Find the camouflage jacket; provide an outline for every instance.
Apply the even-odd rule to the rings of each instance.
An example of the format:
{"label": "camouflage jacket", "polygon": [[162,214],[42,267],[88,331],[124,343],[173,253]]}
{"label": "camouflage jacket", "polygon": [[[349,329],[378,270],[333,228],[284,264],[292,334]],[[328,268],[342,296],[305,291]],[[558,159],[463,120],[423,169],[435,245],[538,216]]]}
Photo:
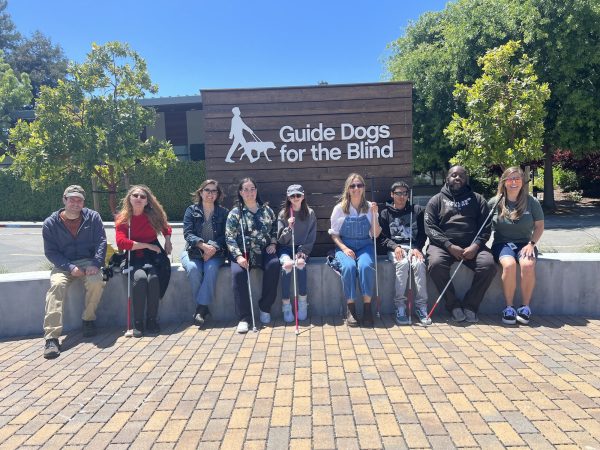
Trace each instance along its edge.
{"label": "camouflage jacket", "polygon": [[[243,227],[246,247],[249,254],[250,264],[253,266],[262,266],[262,250],[271,244],[276,244],[277,240],[277,219],[272,209],[268,205],[262,204],[258,209],[255,214],[243,207],[243,213],[241,218]],[[226,229],[225,234],[227,246],[232,256],[232,261],[235,261],[237,257],[244,256],[244,250],[241,232],[239,207],[234,207],[229,213],[226,223]]]}

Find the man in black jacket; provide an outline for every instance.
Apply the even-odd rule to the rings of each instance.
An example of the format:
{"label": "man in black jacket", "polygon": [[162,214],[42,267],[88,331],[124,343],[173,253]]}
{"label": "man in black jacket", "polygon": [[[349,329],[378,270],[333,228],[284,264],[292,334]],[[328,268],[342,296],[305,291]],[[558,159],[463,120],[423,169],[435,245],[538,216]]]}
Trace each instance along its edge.
{"label": "man in black jacket", "polygon": [[406,325],[410,323],[406,307],[406,289],[409,273],[409,258],[410,260],[415,282],[416,293],[415,304],[415,312],[422,325],[430,325],[432,320],[427,318],[428,313],[427,308],[428,297],[426,282],[426,268],[423,255],[421,252],[426,240],[423,217],[424,208],[419,205],[413,205],[409,202],[410,188],[405,182],[400,181],[392,184],[390,194],[392,201],[387,203],[380,215],[379,220],[382,231],[379,237],[379,242],[386,251],[389,259],[395,266],[396,274],[394,303],[396,307],[396,313],[395,320],[398,325]]}
{"label": "man in black jacket", "polygon": [[477,312],[484,295],[495,275],[497,269],[490,251],[485,245],[491,235],[491,223],[486,223],[480,235],[474,238],[488,216],[489,210],[487,202],[481,195],[473,192],[468,184],[468,174],[462,166],[454,166],[449,170],[445,186],[428,203],[425,214],[425,229],[430,241],[427,251],[429,267],[429,273],[439,292],[443,290],[450,278],[450,268],[454,262],[463,260],[463,264],[475,272],[473,281],[462,302],[457,297],[451,284],[445,292],[445,306],[456,322],[468,321],[473,323],[478,321]]}

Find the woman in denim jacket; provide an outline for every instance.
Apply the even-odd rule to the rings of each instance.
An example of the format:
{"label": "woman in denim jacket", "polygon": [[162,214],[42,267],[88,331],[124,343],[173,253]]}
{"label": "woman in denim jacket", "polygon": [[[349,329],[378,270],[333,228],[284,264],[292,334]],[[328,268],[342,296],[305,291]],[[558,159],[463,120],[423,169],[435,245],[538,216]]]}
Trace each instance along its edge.
{"label": "woman in denim jacket", "polygon": [[183,221],[183,229],[186,246],[181,256],[181,261],[191,285],[193,297],[196,303],[196,310],[194,316],[194,323],[199,326],[203,325],[206,318],[210,313],[208,306],[213,300],[219,268],[224,262],[226,254],[225,233],[225,226],[228,210],[220,205],[223,194],[221,188],[216,180],[208,179],[203,182],[193,195],[194,204],[190,205],[186,210]]}

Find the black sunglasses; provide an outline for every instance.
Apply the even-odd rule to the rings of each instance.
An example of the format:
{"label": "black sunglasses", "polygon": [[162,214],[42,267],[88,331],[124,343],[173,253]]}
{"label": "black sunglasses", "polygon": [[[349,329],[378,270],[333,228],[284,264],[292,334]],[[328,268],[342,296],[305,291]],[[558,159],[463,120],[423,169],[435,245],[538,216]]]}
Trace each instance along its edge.
{"label": "black sunglasses", "polygon": [[134,193],[130,195],[135,198],[145,199],[148,197],[144,194],[143,194]]}
{"label": "black sunglasses", "polygon": [[350,184],[349,187],[351,189],[359,189],[364,188],[364,184],[360,183]]}
{"label": "black sunglasses", "polygon": [[398,196],[408,196],[409,194],[409,192],[407,191],[397,191],[392,193],[395,195]]}
{"label": "black sunglasses", "polygon": [[289,198],[300,198],[304,195],[302,194],[293,194],[289,195]]}

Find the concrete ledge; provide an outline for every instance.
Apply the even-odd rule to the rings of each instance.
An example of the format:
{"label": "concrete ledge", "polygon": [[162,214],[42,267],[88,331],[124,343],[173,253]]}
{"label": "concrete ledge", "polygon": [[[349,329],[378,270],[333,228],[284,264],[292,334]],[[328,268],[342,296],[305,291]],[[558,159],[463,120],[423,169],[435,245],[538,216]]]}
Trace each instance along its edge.
{"label": "concrete ledge", "polygon": [[[537,282],[532,303],[533,314],[600,317],[600,302],[597,297],[600,286],[600,254],[578,254],[541,254],[537,266]],[[32,335],[41,335],[45,305],[45,295],[49,285],[49,271],[0,275],[0,337]],[[344,303],[339,277],[324,264],[325,258],[312,258],[308,266],[308,281],[310,314],[320,316],[341,314]],[[161,323],[191,321],[195,308],[186,274],[179,264],[174,264],[170,285],[160,305],[159,314]],[[107,283],[97,314],[98,326],[126,326],[127,291],[125,281],[119,273]],[[215,320],[230,320],[236,318],[231,285],[230,267],[223,267],[219,273],[216,298],[210,308]],[[64,306],[64,332],[80,328],[84,291],[81,282],[74,282]],[[383,257],[379,257],[378,271],[382,313],[389,314],[393,312],[394,278],[394,267]],[[498,314],[505,307],[499,273],[486,294],[480,312]],[[470,285],[472,273],[469,269],[461,267],[454,281],[457,296],[462,297]],[[257,270],[250,272],[255,304],[260,297],[262,273]],[[428,286],[430,305],[435,301],[439,293],[430,281]],[[281,316],[281,305],[278,300],[271,311],[276,318]],[[433,317],[441,315],[444,309],[441,303]],[[519,304],[518,294],[514,304]]]}

